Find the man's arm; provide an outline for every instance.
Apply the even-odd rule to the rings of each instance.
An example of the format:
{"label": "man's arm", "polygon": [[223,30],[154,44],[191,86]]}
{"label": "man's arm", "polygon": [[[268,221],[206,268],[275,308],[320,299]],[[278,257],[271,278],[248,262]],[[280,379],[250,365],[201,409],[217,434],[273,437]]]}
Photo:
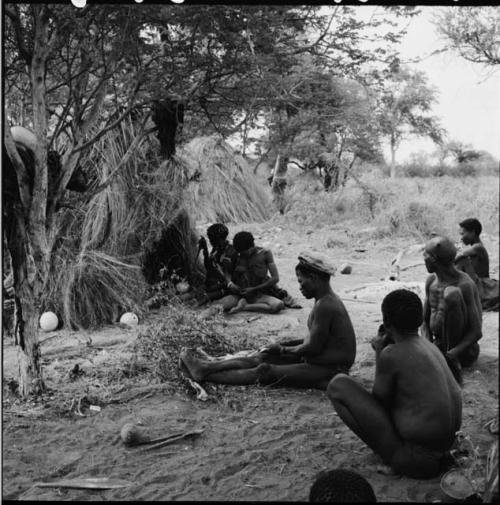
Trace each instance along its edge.
{"label": "man's arm", "polygon": [[464,258],[476,256],[479,252],[481,248],[482,250],[484,247],[480,244],[475,244],[473,245],[465,248],[458,253],[457,254],[455,258],[455,262],[459,261],[459,260]]}
{"label": "man's arm", "polygon": [[397,361],[396,357],[394,355],[394,346],[390,345],[382,349],[376,357],[376,364],[375,379],[372,391],[372,395],[387,408],[391,407],[393,401],[395,385],[395,365]]}
{"label": "man's arm", "polygon": [[434,279],[434,274],[432,274],[427,277],[425,285],[425,299],[423,307],[423,323],[421,327],[422,334],[427,340],[432,341],[432,334],[430,328],[430,322],[431,308],[429,302],[429,296],[430,286]]}
{"label": "man's arm", "polygon": [[472,344],[478,341],[482,336],[482,317],[480,307],[478,303],[479,298],[476,285],[469,280],[460,286],[463,298],[468,311],[467,316],[467,325],[462,340],[453,348],[446,353],[453,358],[457,358],[460,353]]}
{"label": "man's arm", "polygon": [[284,354],[292,354],[307,357],[311,357],[319,355],[324,349],[327,341],[330,336],[330,327],[332,319],[337,316],[330,305],[323,305],[319,304],[315,309],[314,317],[309,330],[309,337],[305,339],[303,343],[295,346],[282,346],[281,351]]}

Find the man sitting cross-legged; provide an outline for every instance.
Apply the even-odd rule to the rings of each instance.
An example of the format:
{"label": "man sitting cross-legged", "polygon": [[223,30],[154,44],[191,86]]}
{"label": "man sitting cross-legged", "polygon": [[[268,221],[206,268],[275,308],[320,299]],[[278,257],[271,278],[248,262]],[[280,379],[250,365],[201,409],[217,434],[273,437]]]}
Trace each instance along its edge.
{"label": "man sitting cross-legged", "polygon": [[332,290],[329,281],[335,269],[320,259],[304,254],[299,257],[299,263],[296,267],[296,273],[301,292],[307,299],[314,298],[315,303],[308,320],[309,335],[305,338],[281,344],[273,344],[247,357],[208,361],[200,359],[188,350],[182,350],[180,360],[194,380],[236,385],[261,384],[276,384],[287,386],[325,389],[330,379],[340,372],[347,373],[354,361],[356,350],[355,336],[352,324],[344,304]]}
{"label": "man sitting cross-legged", "polygon": [[233,246],[238,254],[231,281],[227,287],[231,294],[224,297],[221,301],[224,311],[231,313],[243,311],[270,313],[276,313],[284,309],[284,302],[271,294],[271,288],[275,287],[279,281],[279,274],[271,250],[255,246],[253,235],[249,232],[243,231],[236,234],[233,239]]}
{"label": "man sitting cross-legged", "polygon": [[442,237],[436,237],[427,242],[424,251],[424,259],[429,275],[425,283],[426,298],[424,306],[424,323],[422,329],[425,337],[436,344],[445,356],[455,374],[462,367],[469,367],[476,360],[479,354],[479,346],[478,341],[482,335],[482,311],[477,287],[468,275],[456,269],[454,265],[457,250],[455,246],[449,239]]}
{"label": "man sitting cross-legged", "polygon": [[376,338],[371,342],[376,354],[375,380],[371,394],[347,375],[338,374],[328,385],[327,394],[338,414],[348,427],[374,451],[381,456],[385,464],[390,465],[395,472],[414,478],[430,478],[439,474],[445,463],[449,461],[447,454],[461,425],[462,407],[461,392],[443,356],[435,346],[417,333],[423,319],[422,303],[417,295],[408,290],[401,289],[389,293],[384,299],[382,305],[383,323]]}
{"label": "man sitting cross-legged", "polygon": [[489,257],[487,251],[480,238],[482,227],[481,223],[475,218],[468,218],[459,223],[461,239],[463,243],[466,247],[459,251],[455,258],[456,269],[466,272],[476,284],[479,294],[483,310],[499,310],[499,287],[498,280],[490,278],[489,265]]}

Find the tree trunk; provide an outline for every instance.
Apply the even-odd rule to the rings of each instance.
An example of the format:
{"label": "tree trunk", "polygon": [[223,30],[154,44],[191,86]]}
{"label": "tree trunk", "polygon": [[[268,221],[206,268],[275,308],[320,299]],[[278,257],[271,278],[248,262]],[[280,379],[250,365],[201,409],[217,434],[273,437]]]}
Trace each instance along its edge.
{"label": "tree trunk", "polygon": [[22,302],[16,297],[16,322],[15,339],[18,363],[19,383],[19,392],[24,398],[31,394],[38,395],[43,391],[44,387],[40,358],[40,350],[38,338],[38,325],[40,310],[36,308],[35,299],[25,300]]}
{"label": "tree trunk", "polygon": [[396,177],[396,144],[395,140],[392,136],[391,139],[391,145],[390,143],[391,151],[391,157],[390,174],[390,178],[393,178],[392,179]]}
{"label": "tree trunk", "polygon": [[168,98],[161,101],[154,101],[152,108],[152,120],[158,129],[158,138],[160,142],[160,154],[167,159],[171,158],[175,153],[175,139],[178,126],[182,128],[184,113],[184,104],[172,99]]}
{"label": "tree trunk", "polygon": [[40,354],[38,338],[38,323],[40,312],[40,297],[36,295],[40,280],[28,247],[26,229],[20,209],[15,210],[16,204],[5,209],[5,223],[4,232],[6,237],[8,250],[11,258],[15,297],[15,329],[14,334],[18,360],[19,384],[19,391],[22,396],[26,397],[31,394],[39,394],[44,388],[40,362]]}
{"label": "tree trunk", "polygon": [[272,182],[271,186],[273,195],[273,200],[280,214],[284,214],[286,205],[285,196],[285,189],[287,184],[286,177],[288,158],[278,154],[275,165]]}

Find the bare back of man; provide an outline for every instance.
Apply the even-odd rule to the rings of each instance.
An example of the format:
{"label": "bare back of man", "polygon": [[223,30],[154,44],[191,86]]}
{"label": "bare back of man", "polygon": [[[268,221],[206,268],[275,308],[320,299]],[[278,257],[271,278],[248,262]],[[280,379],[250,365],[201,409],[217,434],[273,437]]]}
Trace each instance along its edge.
{"label": "bare back of man", "polygon": [[376,348],[377,357],[375,380],[371,394],[352,379],[341,374],[335,377],[328,386],[328,395],[340,417],[361,439],[398,473],[416,478],[429,478],[439,474],[445,453],[452,447],[456,431],[460,429],[462,407],[460,390],[440,351],[431,343],[418,335],[418,326],[423,318],[420,300],[413,303],[420,304],[418,320],[412,330],[397,330],[393,327],[394,343]]}

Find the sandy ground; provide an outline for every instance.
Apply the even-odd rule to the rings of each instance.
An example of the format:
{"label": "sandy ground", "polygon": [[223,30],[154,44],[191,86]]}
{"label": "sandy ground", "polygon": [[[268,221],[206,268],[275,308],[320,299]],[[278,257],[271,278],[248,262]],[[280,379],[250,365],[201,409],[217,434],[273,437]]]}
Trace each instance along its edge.
{"label": "sandy ground", "polygon": [[[6,394],[3,403],[3,498],[45,500],[306,500],[315,475],[322,469],[351,468],[363,474],[372,485],[379,501],[412,502],[433,501],[439,489],[439,478],[423,481],[377,473],[379,459],[344,426],[322,391],[242,387],[202,402],[180,393],[174,395],[144,384],[125,388],[117,382],[116,387],[105,390],[110,401],[102,404],[100,412],[85,411],[86,417],[68,413],[65,405],[58,409],[37,404],[21,405]],[[380,302],[391,287],[381,281],[389,274],[389,263],[399,249],[411,245],[401,240],[395,243],[369,240],[361,233],[354,237],[342,228],[315,229],[298,227],[293,231],[272,224],[233,227],[232,233],[244,228],[253,231],[259,244],[271,244],[280,273],[282,286],[299,299],[294,270],[299,250],[320,251],[338,265],[348,261],[353,267],[352,274],[333,277],[332,285],[345,301],[357,334],[357,357],[350,374],[367,387],[371,387],[374,374],[374,354],[368,343],[380,323]],[[161,310],[149,316],[134,330],[114,326],[92,333],[60,331],[44,336],[42,345],[45,375],[53,388],[67,386],[67,372],[76,364],[89,373],[125,356],[141,328],[161,320]],[[495,438],[483,426],[498,410],[498,313],[484,313],[480,358],[474,368],[465,373],[463,427],[479,450],[483,470],[488,449]],[[263,315],[248,323],[254,314],[243,313],[227,317],[231,325],[250,325],[256,336],[265,336],[270,340],[303,335],[312,302],[302,299],[303,309],[288,309],[276,316]],[[140,422],[157,435],[203,427],[205,433],[193,440],[177,442],[165,448],[142,453],[125,447],[117,437],[124,422]],[[100,491],[33,487],[35,483],[75,477],[114,477],[130,481],[132,485],[123,489]],[[4,342],[3,359],[5,381],[15,376],[15,353],[11,342]],[[423,264],[402,272],[401,281],[415,284],[425,281],[426,272]],[[403,258],[402,266],[414,264],[421,260],[419,252]],[[86,394],[85,379],[74,382],[75,393]],[[498,245],[490,243],[491,258],[498,258]]]}

